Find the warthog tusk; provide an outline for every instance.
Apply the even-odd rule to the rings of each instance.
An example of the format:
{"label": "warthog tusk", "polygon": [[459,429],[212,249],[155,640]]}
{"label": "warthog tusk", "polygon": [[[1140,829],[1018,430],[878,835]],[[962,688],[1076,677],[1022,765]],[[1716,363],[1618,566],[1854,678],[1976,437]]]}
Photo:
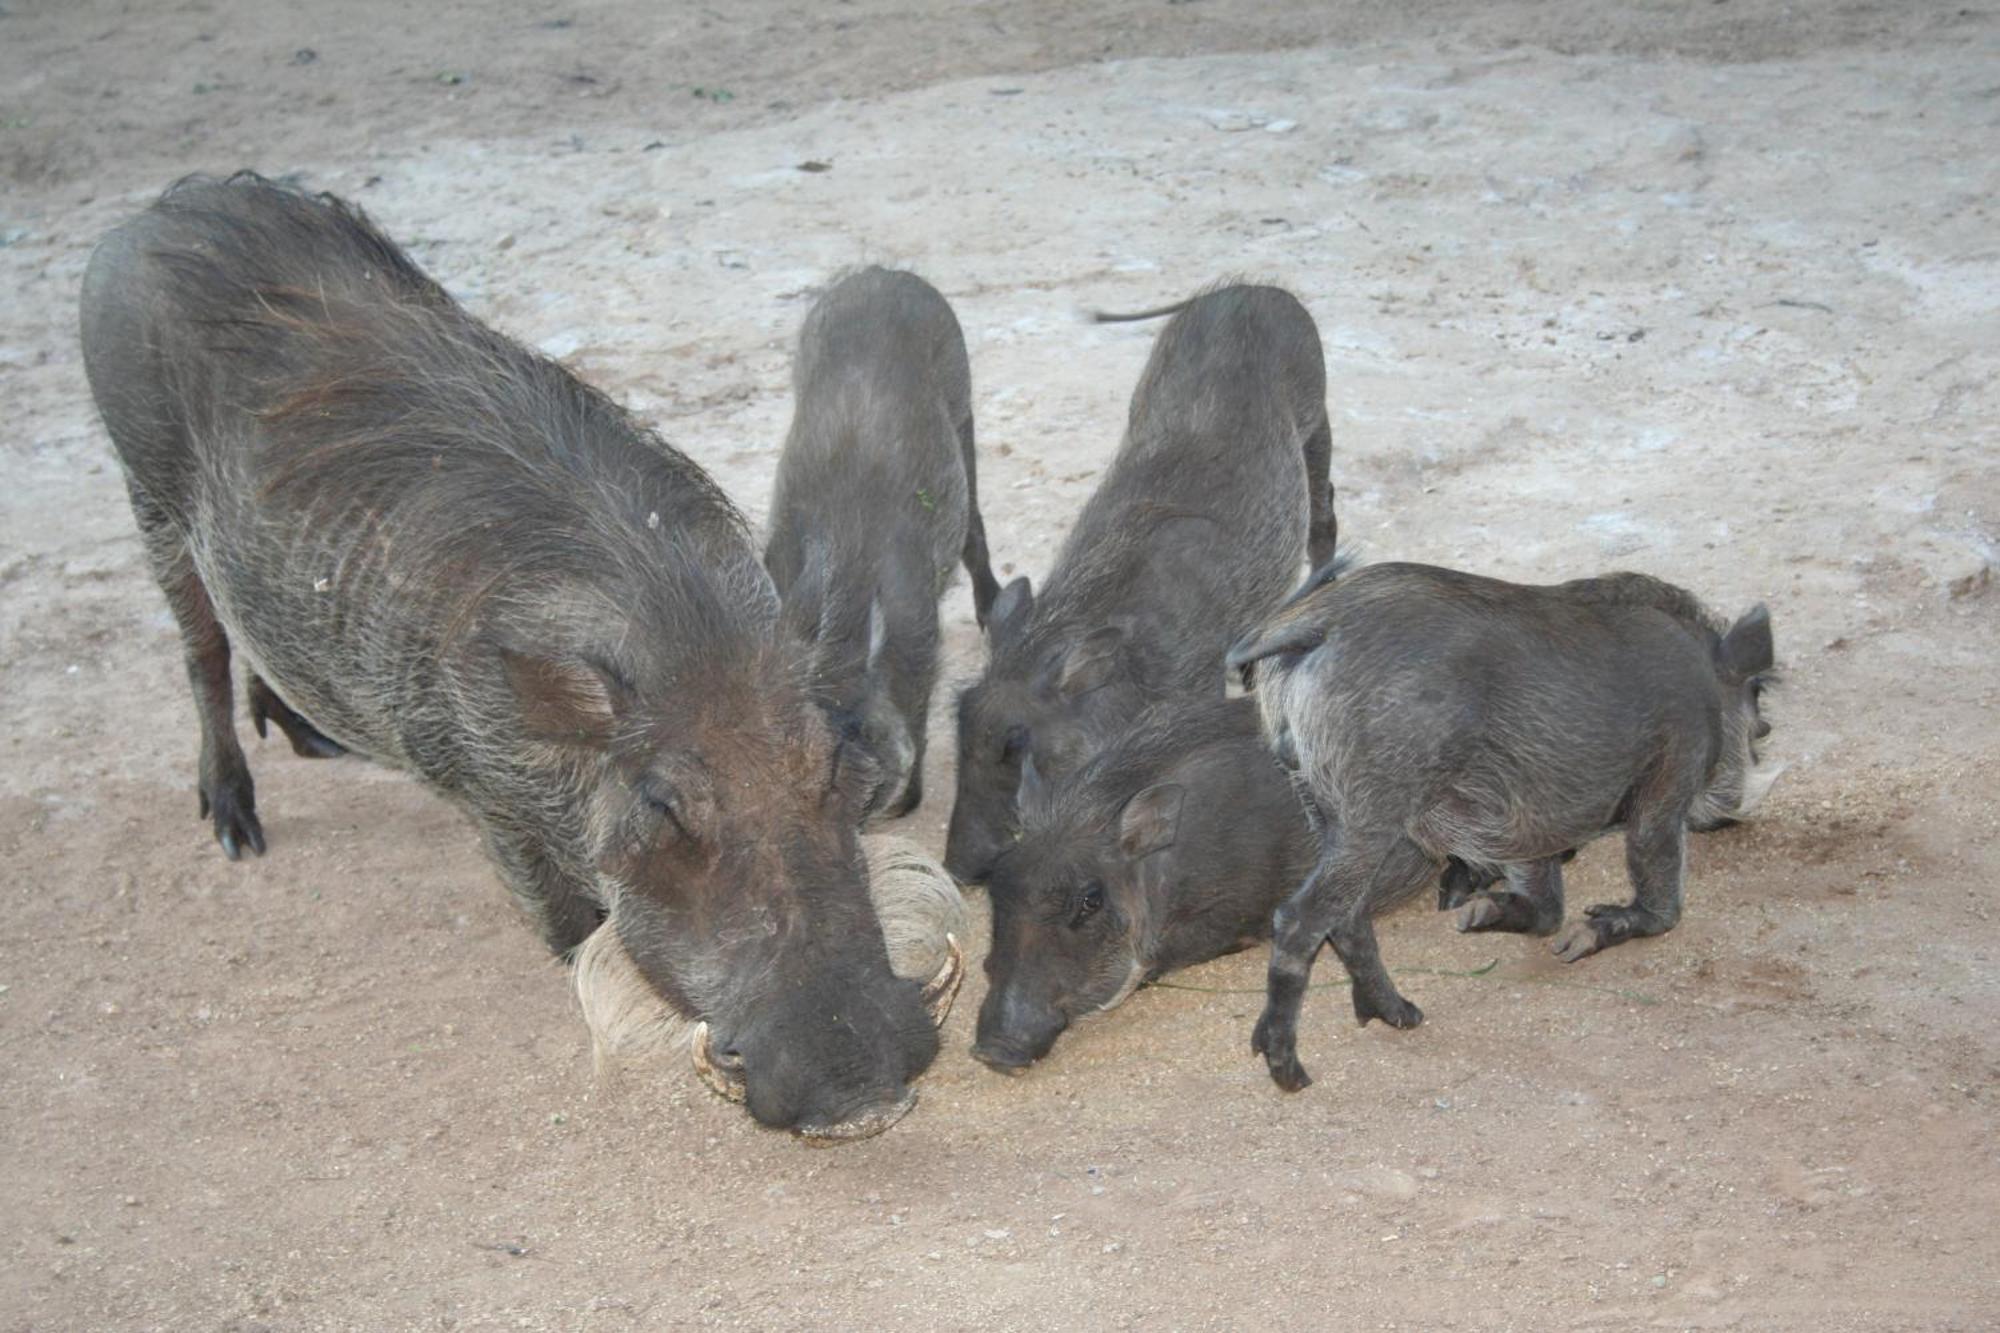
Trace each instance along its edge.
{"label": "warthog tusk", "polygon": [[922,989],[921,1000],[936,1026],[943,1026],[964,976],[964,956],[955,934],[945,934],[947,957],[931,980]]}
{"label": "warthog tusk", "polygon": [[697,1075],[715,1092],[729,1101],[740,1103],[745,1100],[746,1093],[740,1070],[740,1063],[733,1065],[719,1064],[711,1052],[709,1040],[709,1025],[704,1021],[694,1028],[691,1050],[691,1059]]}
{"label": "warthog tusk", "polygon": [[1746,818],[1758,808],[1766,798],[1779,777],[1789,768],[1789,761],[1754,768],[1745,780],[1743,791],[1736,813],[1739,818]]}

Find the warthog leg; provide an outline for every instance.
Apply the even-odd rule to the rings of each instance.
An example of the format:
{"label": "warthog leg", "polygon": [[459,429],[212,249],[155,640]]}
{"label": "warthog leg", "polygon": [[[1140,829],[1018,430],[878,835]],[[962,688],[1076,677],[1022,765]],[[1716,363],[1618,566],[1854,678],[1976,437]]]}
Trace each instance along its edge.
{"label": "warthog leg", "polygon": [[260,739],[267,736],[267,723],[275,723],[288,740],[296,755],[307,758],[334,758],[348,753],[344,747],[327,737],[292,709],[258,675],[252,674],[247,679],[247,703],[253,725]]}
{"label": "warthog leg", "polygon": [[234,728],[229,642],[178,528],[136,484],[128,484],[133,509],[155,578],[164,592],[180,632],[201,733],[198,785],[200,815],[211,820],[217,841],[231,860],[239,859],[244,846],[261,855],[266,844],[255,809],[254,785]]}

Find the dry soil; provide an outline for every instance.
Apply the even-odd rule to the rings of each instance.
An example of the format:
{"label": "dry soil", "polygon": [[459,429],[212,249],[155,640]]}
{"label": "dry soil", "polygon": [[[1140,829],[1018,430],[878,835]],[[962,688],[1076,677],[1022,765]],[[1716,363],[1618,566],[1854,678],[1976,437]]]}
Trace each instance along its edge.
{"label": "dry soil", "polygon": [[[1990,3],[1279,3],[402,4],[0,2],[0,866],[0,1325],[17,1329],[870,1327],[1985,1328],[2000,1320],[1996,698],[2000,260],[2000,24]],[[1462,937],[1421,907],[1385,922],[1383,952],[1428,1021],[1413,1033],[1355,1029],[1331,959],[1301,1030],[1314,1087],[1285,1097],[1246,1049],[1263,966],[1257,951],[1194,970],[1077,1029],[1027,1078],[995,1077],[966,1053],[981,983],[968,984],[915,1114],[878,1140],[821,1152],[760,1129],[674,1068],[600,1085],[563,975],[516,920],[460,817],[398,775],[251,745],[270,854],[229,865],[194,814],[194,727],[176,643],[85,390],[73,331],[77,283],[92,240],[182,172],[246,165],[357,199],[477,312],[618,396],[761,513],[788,410],[787,346],[814,291],[847,264],[911,265],[953,299],[972,345],[987,522],[1000,566],[1037,575],[1112,452],[1153,327],[1082,325],[1079,308],[1155,305],[1226,273],[1283,281],[1314,311],[1326,339],[1342,531],[1365,557],[1426,559],[1536,581],[1633,566],[1689,584],[1726,610],[1770,602],[1789,679],[1770,705],[1787,774],[1759,823],[1698,841],[1682,927],[1565,969],[1534,940]],[[906,828],[937,850],[951,787],[948,699],[939,698],[929,801]],[[1573,904],[1622,895],[1621,856],[1605,843],[1572,867]],[[981,650],[962,584],[946,601],[951,677],[972,675]]]}

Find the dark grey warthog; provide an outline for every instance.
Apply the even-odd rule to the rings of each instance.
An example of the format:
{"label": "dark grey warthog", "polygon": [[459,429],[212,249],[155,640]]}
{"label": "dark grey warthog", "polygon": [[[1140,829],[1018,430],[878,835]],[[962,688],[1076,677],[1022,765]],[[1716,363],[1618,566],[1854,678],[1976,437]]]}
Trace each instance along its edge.
{"label": "dark grey warthog", "polygon": [[149,557],[182,632],[201,727],[200,800],[227,852],[263,846],[248,767],[232,726],[231,647],[256,671],[264,712],[417,776],[472,815],[503,878],[554,951],[567,953],[608,917],[643,975],[675,1008],[709,1023],[706,1054],[740,1082],[758,1121],[832,1139],[880,1130],[904,1110],[939,1044],[917,984],[893,976],[854,833],[869,760],[838,740],[810,697],[797,649],[777,634],[778,602],[737,513],[699,468],[562,369],[480,325],[354,209],[250,177],[183,182],[99,244],[84,279],[82,333],[87,375],[120,460]]}
{"label": "dark grey warthog", "polygon": [[1133,397],[1125,441],[1066,539],[1040,597],[1023,576],[1002,589],[987,627],[990,653],[983,677],[959,698],[957,788],[944,863],[960,880],[981,881],[1014,834],[1016,790],[1025,758],[1031,754],[1046,779],[1071,772],[1151,701],[1176,696],[1220,696],[1225,650],[1285,596],[1309,551],[1315,563],[1331,556],[1335,537],[1322,349],[1312,318],[1292,295],[1273,287],[1227,286],[1184,302],[1162,330]]}
{"label": "dark grey warthog", "polygon": [[855,732],[878,770],[864,813],[898,817],[919,805],[928,711],[941,646],[937,603],[961,557],[971,579],[977,620],[984,626],[996,592],[976,497],[976,470],[968,361],[959,325],[944,297],[915,274],[868,268],[844,277],[820,298],[806,318],[794,366],[795,414],[777,472],[765,560],[796,634],[814,644],[820,686],[838,727]]}
{"label": "dark grey warthog", "polygon": [[974,1055],[995,1069],[1019,1070],[1045,1055],[1071,1020],[1115,1007],[1145,980],[1248,946],[1269,934],[1272,912],[1312,865],[1318,844],[1301,799],[1264,744],[1254,704],[1248,699],[1176,700],[1156,706],[1074,774],[1045,783],[1025,760],[1020,840],[997,860],[989,884],[994,929],[986,966],[990,987],[980,1013]]}
{"label": "dark grey warthog", "polygon": [[1635,901],[1596,906],[1553,946],[1565,962],[1674,925],[1681,914],[1684,834],[1748,814],[1777,773],[1758,769],[1759,696],[1774,662],[1769,615],[1761,604],[1727,627],[1679,587],[1627,572],[1551,586],[1525,586],[1412,564],[1379,564],[1342,577],[1331,565],[1228,657],[1233,668],[1257,663],[1256,691],[1267,734],[1292,758],[1321,818],[1320,861],[1276,914],[1267,1006],[1252,1038],[1280,1086],[1297,1090],[1309,1081],[1295,1054],[1296,1019],[1315,952],[1329,938],[1352,978],[1356,1017],[1411,1028],[1423,1015],[1396,991],[1379,957],[1371,918],[1432,879],[1448,857],[1505,871],[1506,890],[1469,893],[1460,928],[1553,934],[1563,921],[1561,853],[1622,826]]}

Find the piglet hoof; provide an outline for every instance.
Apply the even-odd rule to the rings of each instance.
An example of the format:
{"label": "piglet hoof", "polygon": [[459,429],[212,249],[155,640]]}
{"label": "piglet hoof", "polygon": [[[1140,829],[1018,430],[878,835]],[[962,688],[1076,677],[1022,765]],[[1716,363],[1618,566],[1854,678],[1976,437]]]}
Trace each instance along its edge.
{"label": "piglet hoof", "polygon": [[1576,923],[1550,944],[1551,952],[1564,963],[1573,963],[1602,950],[1609,942],[1596,919],[1587,918]]}
{"label": "piglet hoof", "polygon": [[1422,1023],[1423,1015],[1419,1007],[1405,999],[1391,989],[1386,996],[1377,999],[1368,995],[1357,985],[1353,994],[1354,1006],[1358,1025],[1365,1027],[1371,1019],[1378,1019],[1391,1027],[1399,1029],[1411,1029]]}
{"label": "piglet hoof", "polygon": [[1259,1020],[1253,1032],[1252,1052],[1265,1057],[1272,1080],[1285,1092],[1298,1092],[1313,1082],[1297,1058],[1295,1047],[1295,1029],[1291,1023],[1282,1021],[1267,1011]]}
{"label": "piglet hoof", "polygon": [[212,819],[215,836],[229,860],[239,860],[244,846],[261,856],[265,850],[265,840],[254,807],[254,789],[246,773],[237,782],[215,782],[213,792],[205,782],[199,792],[200,815]]}
{"label": "piglet hoof", "polygon": [[1472,933],[1496,929],[1507,915],[1501,905],[1490,897],[1477,897],[1463,904],[1456,919],[1456,929],[1462,933]]}
{"label": "piglet hoof", "polygon": [[1286,1057],[1267,1056],[1267,1065],[1273,1082],[1282,1090],[1289,1093],[1301,1091],[1312,1083],[1312,1079],[1294,1054]]}

